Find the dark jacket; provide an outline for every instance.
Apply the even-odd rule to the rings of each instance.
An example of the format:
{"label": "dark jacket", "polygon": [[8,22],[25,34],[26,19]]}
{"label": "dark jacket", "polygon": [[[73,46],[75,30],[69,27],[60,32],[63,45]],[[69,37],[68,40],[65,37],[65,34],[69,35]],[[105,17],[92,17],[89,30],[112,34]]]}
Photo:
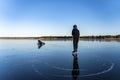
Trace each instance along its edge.
{"label": "dark jacket", "polygon": [[72,34],[73,38],[79,38],[79,36],[80,34],[78,29],[76,28],[75,27],[72,31]]}

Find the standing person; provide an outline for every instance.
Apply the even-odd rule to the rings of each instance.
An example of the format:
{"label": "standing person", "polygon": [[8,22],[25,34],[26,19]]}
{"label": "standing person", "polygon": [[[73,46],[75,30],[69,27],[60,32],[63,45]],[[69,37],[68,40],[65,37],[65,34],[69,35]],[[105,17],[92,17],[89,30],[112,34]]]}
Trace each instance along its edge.
{"label": "standing person", "polygon": [[73,52],[77,52],[78,44],[80,34],[78,28],[77,30],[77,25],[73,25],[72,35],[73,39],[73,48],[74,48]]}

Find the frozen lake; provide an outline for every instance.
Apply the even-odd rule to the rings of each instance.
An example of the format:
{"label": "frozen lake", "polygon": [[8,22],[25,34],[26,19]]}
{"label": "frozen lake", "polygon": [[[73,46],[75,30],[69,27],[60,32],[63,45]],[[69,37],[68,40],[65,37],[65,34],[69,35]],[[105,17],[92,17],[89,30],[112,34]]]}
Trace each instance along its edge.
{"label": "frozen lake", "polygon": [[77,56],[73,56],[72,53],[73,48],[72,45],[72,41],[44,41],[46,44],[40,48],[38,48],[37,41],[38,40],[0,40],[0,80],[120,80],[120,42],[114,41],[109,42],[103,41],[105,42],[93,41],[79,41],[79,47]]}

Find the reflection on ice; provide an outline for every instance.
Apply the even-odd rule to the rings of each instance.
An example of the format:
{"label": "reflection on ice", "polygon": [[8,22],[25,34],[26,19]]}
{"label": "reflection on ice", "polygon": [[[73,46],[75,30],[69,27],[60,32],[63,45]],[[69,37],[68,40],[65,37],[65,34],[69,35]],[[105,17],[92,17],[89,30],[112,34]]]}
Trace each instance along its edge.
{"label": "reflection on ice", "polygon": [[[1,50],[0,59],[0,80],[10,80],[8,79],[15,80],[61,80],[95,80],[97,78],[98,80],[106,80],[106,79],[110,80],[114,80],[114,77],[118,80],[120,79],[120,77],[116,75],[118,75],[120,74],[119,70],[120,64],[119,66],[120,58],[119,60],[120,52],[120,45],[114,42],[109,42],[111,43],[105,42],[100,42],[102,43],[96,42],[86,42],[88,41],[83,42],[79,42],[79,46],[78,53],[72,54],[72,42],[70,41],[45,41],[46,45],[39,50],[35,47],[39,47],[40,46],[36,45],[36,40],[25,41],[24,40],[22,44],[22,40],[17,40],[16,43],[14,39],[14,41],[8,41],[10,42],[4,41],[6,42],[3,41],[4,44]],[[9,47],[6,45],[10,44],[12,44],[11,46],[9,45]],[[98,76],[102,77],[99,79],[96,77],[100,77]],[[114,76],[110,76],[108,77],[109,74]],[[110,45],[109,47],[106,45]]]}

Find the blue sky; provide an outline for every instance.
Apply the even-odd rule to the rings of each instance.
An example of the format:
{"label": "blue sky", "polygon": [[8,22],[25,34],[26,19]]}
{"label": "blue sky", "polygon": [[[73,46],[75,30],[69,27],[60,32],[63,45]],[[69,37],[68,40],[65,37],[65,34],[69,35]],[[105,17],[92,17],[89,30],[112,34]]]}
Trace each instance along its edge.
{"label": "blue sky", "polygon": [[63,36],[67,36],[71,35],[72,26],[75,24],[77,24],[81,34],[81,36],[86,35],[115,35],[120,34],[120,0],[0,0],[0,36],[25,36],[56,36],[54,35]]}

